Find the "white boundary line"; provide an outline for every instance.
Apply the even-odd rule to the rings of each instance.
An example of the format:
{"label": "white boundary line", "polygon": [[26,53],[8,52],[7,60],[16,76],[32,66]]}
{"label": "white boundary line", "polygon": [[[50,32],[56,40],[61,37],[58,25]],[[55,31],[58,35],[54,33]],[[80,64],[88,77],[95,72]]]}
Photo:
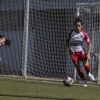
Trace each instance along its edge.
{"label": "white boundary line", "polygon": [[[55,83],[60,84],[64,84],[60,82],[54,82],[46,81],[42,81],[41,82],[49,83],[53,83],[53,84]],[[76,83],[72,85],[77,86],[82,86],[82,84],[81,83],[77,84]],[[92,85],[87,85],[90,87],[100,87],[100,86]]]}
{"label": "white boundary line", "polygon": [[[20,80],[21,81],[22,80],[30,82],[29,81],[41,82],[54,84],[62,84],[64,83],[53,81],[55,82],[51,81],[46,81],[38,80],[32,79],[34,80],[30,79],[26,79],[20,78],[22,79],[17,78],[5,77],[0,77],[0,79],[5,79],[9,78],[7,79]],[[92,85],[87,85],[90,87],[94,87],[98,88],[99,87],[100,89],[100,86]],[[72,85],[77,86],[82,86],[82,84],[81,83],[77,84],[76,83]]]}

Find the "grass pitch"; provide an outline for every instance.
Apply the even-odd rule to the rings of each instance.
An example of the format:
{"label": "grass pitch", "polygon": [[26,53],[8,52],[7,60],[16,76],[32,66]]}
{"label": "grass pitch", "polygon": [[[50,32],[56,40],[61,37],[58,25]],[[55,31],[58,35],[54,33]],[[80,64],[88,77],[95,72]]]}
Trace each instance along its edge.
{"label": "grass pitch", "polygon": [[93,85],[86,87],[86,88],[80,85],[74,85],[70,87],[66,87],[60,82],[41,81],[25,79],[17,78],[1,77],[0,78],[0,100],[100,100],[100,85]]}

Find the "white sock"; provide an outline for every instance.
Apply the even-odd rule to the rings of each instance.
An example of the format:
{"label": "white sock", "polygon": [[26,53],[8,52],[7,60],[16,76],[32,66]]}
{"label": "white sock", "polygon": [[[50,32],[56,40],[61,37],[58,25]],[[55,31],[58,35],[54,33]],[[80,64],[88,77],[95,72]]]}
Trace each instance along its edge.
{"label": "white sock", "polygon": [[89,71],[88,76],[91,76],[91,73]]}
{"label": "white sock", "polygon": [[89,71],[89,74],[88,75],[91,80],[94,81],[94,77]]}

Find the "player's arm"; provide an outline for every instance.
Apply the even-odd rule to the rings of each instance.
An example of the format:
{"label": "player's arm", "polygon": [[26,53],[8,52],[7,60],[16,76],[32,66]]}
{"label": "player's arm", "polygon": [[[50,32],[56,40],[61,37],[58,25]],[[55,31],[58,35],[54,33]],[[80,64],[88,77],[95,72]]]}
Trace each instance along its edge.
{"label": "player's arm", "polygon": [[90,59],[90,52],[91,54],[92,45],[90,42],[88,46],[87,58]]}
{"label": "player's arm", "polygon": [[88,47],[87,58],[90,59],[90,55],[92,47],[92,44],[86,32],[85,35],[85,39],[88,45]]}
{"label": "player's arm", "polygon": [[70,54],[74,54],[74,50],[70,47],[68,42],[67,41],[67,46],[69,50]]}

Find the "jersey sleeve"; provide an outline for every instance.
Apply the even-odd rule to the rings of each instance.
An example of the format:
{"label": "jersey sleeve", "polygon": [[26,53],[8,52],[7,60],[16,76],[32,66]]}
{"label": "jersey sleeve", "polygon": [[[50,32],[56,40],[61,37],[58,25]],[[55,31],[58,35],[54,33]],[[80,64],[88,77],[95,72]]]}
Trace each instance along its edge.
{"label": "jersey sleeve", "polygon": [[84,37],[84,38],[88,45],[91,43],[91,42],[88,35],[87,34],[83,29]]}
{"label": "jersey sleeve", "polygon": [[67,34],[67,37],[66,42],[70,43],[69,42],[71,37],[71,35],[74,30],[75,29],[71,30],[71,32]]}

